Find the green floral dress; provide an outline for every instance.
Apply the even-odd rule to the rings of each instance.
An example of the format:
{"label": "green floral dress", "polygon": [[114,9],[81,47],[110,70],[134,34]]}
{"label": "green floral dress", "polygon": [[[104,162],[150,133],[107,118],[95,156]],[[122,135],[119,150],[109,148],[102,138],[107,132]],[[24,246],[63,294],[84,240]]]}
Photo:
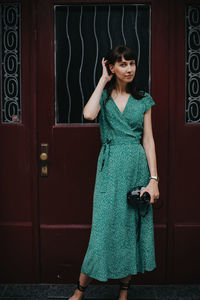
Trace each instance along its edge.
{"label": "green floral dress", "polygon": [[145,97],[139,100],[136,99],[131,95],[122,114],[111,96],[107,102],[104,101],[107,96],[106,90],[104,90],[100,100],[99,122],[102,145],[98,159],[93,201],[92,227],[87,251],[81,268],[81,272],[93,278],[104,282],[110,279],[117,279],[136,274],[139,272],[150,271],[156,268],[154,240],[153,213],[152,204],[150,204],[148,214],[141,219],[141,229],[139,242],[137,242],[137,235],[136,230],[138,218],[137,212],[127,204],[127,192],[132,188],[136,186],[146,186],[149,182],[150,173],[146,154],[143,147],[140,142],[143,132],[143,121],[144,113],[155,103],[150,94],[145,92]]}

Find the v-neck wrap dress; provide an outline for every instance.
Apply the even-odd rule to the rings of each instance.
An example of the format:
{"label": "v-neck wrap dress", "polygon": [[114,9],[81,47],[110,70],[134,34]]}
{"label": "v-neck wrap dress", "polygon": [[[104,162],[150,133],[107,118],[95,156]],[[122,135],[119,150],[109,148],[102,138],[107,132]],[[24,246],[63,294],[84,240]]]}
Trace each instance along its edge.
{"label": "v-neck wrap dress", "polygon": [[104,282],[110,279],[117,279],[136,274],[139,272],[150,271],[156,268],[154,238],[153,215],[152,203],[149,206],[149,210],[147,215],[141,219],[141,229],[139,242],[137,242],[137,230],[138,214],[134,209],[127,204],[127,192],[132,188],[136,186],[146,186],[149,182],[150,173],[146,154],[141,142],[143,131],[143,125],[144,113],[155,103],[150,94],[145,92],[145,96],[137,101],[131,94],[122,114],[112,97],[104,101],[107,96],[106,90],[103,90],[100,101],[99,121],[102,146],[98,157],[97,168],[93,199],[93,204],[92,225],[88,247],[81,268],[81,272],[93,278]]}

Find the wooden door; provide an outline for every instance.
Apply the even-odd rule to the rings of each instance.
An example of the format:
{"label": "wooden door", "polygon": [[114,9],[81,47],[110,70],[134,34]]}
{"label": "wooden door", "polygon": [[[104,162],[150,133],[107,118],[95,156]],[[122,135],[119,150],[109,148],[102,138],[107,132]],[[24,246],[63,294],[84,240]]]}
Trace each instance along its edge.
{"label": "wooden door", "polygon": [[169,197],[168,206],[168,255],[170,258],[167,273],[170,281],[178,283],[199,283],[199,271],[200,261],[199,256],[200,246],[199,235],[200,237],[199,198],[199,170],[200,166],[199,162],[200,134],[200,82],[199,78],[200,66],[200,8],[199,1],[177,1],[170,1],[170,69],[169,92],[169,121],[170,127],[169,134],[170,146],[169,158],[168,193]]}
{"label": "wooden door", "polygon": [[1,238],[0,257],[0,279],[2,283],[10,283],[31,282],[39,280],[39,233],[38,229],[37,188],[36,142],[35,87],[35,50],[34,46],[35,40],[35,32],[33,26],[33,13],[31,1],[25,1],[0,1],[0,106],[1,110],[0,131],[1,140],[0,155],[0,234]]}
{"label": "wooden door", "polygon": [[[115,8],[110,0],[100,8],[108,13],[106,21],[100,17],[98,5],[102,1],[83,2],[75,7],[76,1],[21,0],[17,2],[0,0],[0,90],[1,121],[0,126],[1,141],[0,154],[1,175],[0,200],[0,231],[1,237],[0,260],[1,269],[0,276],[2,283],[32,282],[65,283],[76,282],[88,243],[92,216],[92,200],[98,154],[101,146],[99,132],[98,120],[89,123],[81,117],[81,106],[88,98],[100,75],[100,57],[106,50],[107,46],[118,41],[120,31],[120,42],[126,40],[128,36],[133,36],[133,43],[137,44],[141,36],[139,32],[132,34],[136,27],[143,28],[144,35],[149,31],[144,29],[148,24],[139,12],[142,7],[137,7],[136,19],[136,5],[128,19],[125,5],[131,5],[131,1],[115,1]],[[199,85],[200,6],[198,0],[171,0],[165,1],[154,0],[150,1],[134,1],[135,4],[151,5],[149,40],[143,35],[145,42],[137,50],[143,63],[139,76],[145,88],[150,91],[156,103],[152,111],[154,135],[157,150],[158,170],[160,177],[160,197],[164,204],[161,210],[154,209],[155,239],[157,269],[149,274],[135,276],[135,283],[199,283],[199,253],[200,249],[199,236],[199,140]],[[71,104],[71,115],[67,105],[62,106],[62,70],[62,64],[57,64],[56,47],[64,53],[68,62],[71,52],[65,48],[69,37],[68,27],[65,27],[66,36],[60,48],[55,41],[55,34],[64,30],[59,18],[55,16],[55,5],[73,5],[74,19],[84,23],[85,12],[88,11],[86,26],[92,22],[93,36],[87,43],[88,48],[91,44],[92,54],[98,52],[99,61],[85,64],[85,60],[74,63],[75,73],[82,74],[78,79],[67,78],[66,73],[64,80],[70,82]],[[41,143],[48,144],[48,177],[41,177]],[[81,52],[86,30],[82,31],[79,25],[78,46],[73,49],[73,53]],[[78,25],[68,15],[72,31]],[[94,24],[99,23],[107,28],[100,31]],[[127,19],[133,26],[127,31]],[[89,72],[93,72],[93,80],[88,80]],[[83,77],[87,80],[88,88],[82,82]],[[114,19],[119,20],[115,28]],[[76,85],[80,96],[76,96]],[[99,47],[95,46],[98,39]]]}
{"label": "wooden door", "polygon": [[[109,30],[94,30],[94,41],[86,36],[86,30],[82,30],[86,9],[96,11],[92,18],[94,25],[94,15],[98,23],[107,24],[98,15],[99,9],[94,10],[86,1],[77,7],[71,6],[66,12],[66,22],[63,27],[61,23],[62,15],[56,15],[56,5],[61,4],[57,1],[49,1],[39,0],[37,10],[37,26],[38,34],[37,38],[38,52],[37,102],[38,128],[38,165],[40,166],[41,143],[46,143],[48,147],[48,177],[41,177],[39,172],[39,199],[41,258],[41,282],[75,282],[79,273],[81,264],[88,244],[92,215],[92,202],[97,160],[100,149],[100,139],[98,122],[89,122],[74,118],[73,122],[64,115],[58,117],[58,109],[67,113],[65,105],[61,103],[62,93],[61,77],[62,62],[58,68],[58,57],[55,52],[60,49],[60,56],[66,43],[70,43],[65,53],[67,57],[81,51],[81,60],[73,64],[74,72],[84,72],[85,68],[99,68],[101,57],[94,64],[87,62],[84,66],[84,59],[87,59],[87,55],[83,56],[83,52],[87,47],[98,39],[99,44],[93,51],[104,49],[109,49],[111,41],[116,44],[122,43],[130,32],[123,29],[128,25],[125,20],[118,37],[113,24],[113,19],[112,11],[116,9],[116,19],[119,12],[112,2],[103,6],[107,9],[107,17],[113,29]],[[149,11],[149,18],[151,18],[149,30],[149,38],[137,48],[141,61],[148,70],[140,69],[140,78],[149,72],[149,80],[144,87],[149,88],[157,104],[153,112],[153,125],[157,149],[161,194],[164,203],[166,203],[166,186],[168,155],[168,142],[167,138],[168,132],[168,66],[161,63],[167,60],[169,47],[165,45],[168,37],[167,14],[166,16],[167,4],[159,1],[152,1]],[[165,282],[167,230],[167,215],[166,204],[162,209],[154,212],[155,224],[156,253],[158,267],[156,271],[137,277],[136,282]],[[75,75],[72,71],[69,80],[67,71],[69,66],[63,57],[63,64],[67,64],[65,76],[66,88],[66,96],[70,89],[71,96],[71,109],[82,113],[79,104],[84,93],[87,101],[92,91],[90,79],[83,85],[81,74],[77,79],[71,79]],[[134,20],[133,29],[136,25],[141,28],[146,25],[138,11],[142,8],[141,4],[146,1],[137,1],[137,16]],[[65,30],[66,37],[60,45],[55,39],[56,33]],[[120,19],[128,10],[121,5]],[[70,3],[64,1],[61,8],[65,10]],[[75,32],[77,13],[79,22],[78,26],[79,32]],[[76,85],[81,90],[80,97],[76,96]],[[163,119],[167,120],[162,127],[158,126]],[[148,56],[144,54],[145,48],[150,55],[148,62]],[[136,33],[135,43],[141,37]],[[97,69],[96,81],[101,72]],[[91,22],[89,13],[86,23],[87,29],[87,22]],[[74,35],[69,36],[69,30],[74,31]],[[69,21],[71,10],[74,14]],[[106,33],[107,40],[103,40]],[[69,89],[70,78],[72,81]],[[162,71],[163,77],[159,76]],[[87,40],[85,45],[83,39]],[[65,120],[59,123],[60,119]],[[78,43],[74,47],[73,43]]]}

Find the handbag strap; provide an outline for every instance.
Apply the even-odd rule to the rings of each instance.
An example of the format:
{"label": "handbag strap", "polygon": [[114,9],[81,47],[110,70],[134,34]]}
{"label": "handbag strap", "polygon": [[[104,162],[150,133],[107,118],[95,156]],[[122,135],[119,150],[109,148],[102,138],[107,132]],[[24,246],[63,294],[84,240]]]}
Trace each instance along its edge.
{"label": "handbag strap", "polygon": [[141,225],[141,217],[145,217],[147,214],[149,210],[149,203],[146,207],[146,210],[144,215],[143,216],[140,212],[140,207],[138,206],[137,210],[138,214],[138,218],[137,231],[137,241],[138,243],[140,239]]}
{"label": "handbag strap", "polygon": [[137,241],[138,243],[140,239],[141,225],[141,216],[139,212],[140,210],[138,207],[138,217],[137,232]]}

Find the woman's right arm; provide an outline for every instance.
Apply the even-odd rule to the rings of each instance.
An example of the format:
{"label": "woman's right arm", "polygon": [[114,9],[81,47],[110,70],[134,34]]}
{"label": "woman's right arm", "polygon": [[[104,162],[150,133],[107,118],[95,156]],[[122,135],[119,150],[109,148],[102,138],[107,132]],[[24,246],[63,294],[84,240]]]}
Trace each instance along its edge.
{"label": "woman's right arm", "polygon": [[106,62],[103,57],[102,61],[102,65],[103,69],[102,75],[93,93],[90,98],[86,104],[83,109],[83,114],[85,119],[92,120],[94,120],[97,116],[101,107],[100,106],[99,102],[104,88],[107,82],[110,81],[113,75],[112,74],[110,75],[108,74],[106,66]]}

